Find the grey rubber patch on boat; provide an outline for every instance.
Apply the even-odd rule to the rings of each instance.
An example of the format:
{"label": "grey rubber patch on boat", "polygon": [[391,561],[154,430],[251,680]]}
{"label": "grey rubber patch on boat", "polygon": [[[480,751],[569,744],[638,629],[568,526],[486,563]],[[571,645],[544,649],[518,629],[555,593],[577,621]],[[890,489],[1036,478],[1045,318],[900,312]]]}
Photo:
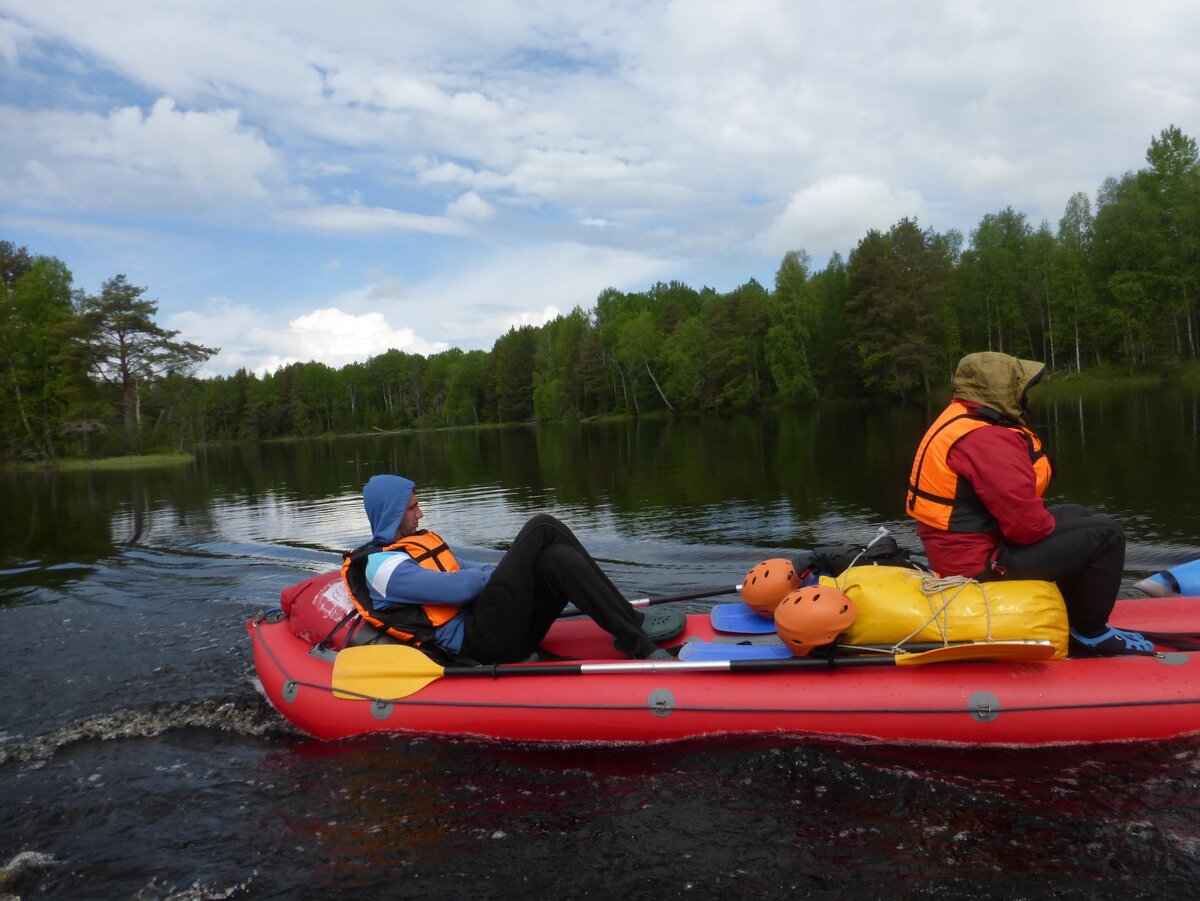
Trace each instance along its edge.
{"label": "grey rubber patch on boat", "polygon": [[649,694],[647,703],[650,710],[655,716],[664,717],[669,715],[675,707],[675,700],[672,692],[666,689],[656,689]]}
{"label": "grey rubber patch on boat", "polygon": [[1189,654],[1178,652],[1167,652],[1158,655],[1159,660],[1166,665],[1175,666],[1183,665],[1189,662]]}
{"label": "grey rubber patch on boat", "polygon": [[298,693],[298,684],[293,680],[289,680],[283,685],[281,692],[281,696],[284,701],[289,704],[295,701]]}
{"label": "grey rubber patch on boat", "polygon": [[379,700],[371,701],[370,708],[371,712],[374,718],[378,720],[387,720],[390,716],[394,708],[394,704],[390,702]]}
{"label": "grey rubber patch on boat", "polygon": [[989,691],[977,691],[971,695],[968,701],[968,710],[971,716],[980,722],[992,722],[999,716],[1001,709],[999,699]]}

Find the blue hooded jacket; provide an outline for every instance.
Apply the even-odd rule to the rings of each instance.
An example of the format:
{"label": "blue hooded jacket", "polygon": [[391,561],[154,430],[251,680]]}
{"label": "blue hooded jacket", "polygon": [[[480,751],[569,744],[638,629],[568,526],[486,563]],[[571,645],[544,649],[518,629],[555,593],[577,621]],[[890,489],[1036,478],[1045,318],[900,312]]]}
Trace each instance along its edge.
{"label": "blue hooded jacket", "polygon": [[370,478],[363,489],[363,503],[372,531],[372,541],[385,546],[395,542],[397,531],[415,487],[412,481],[404,477],[393,475],[377,475]]}
{"label": "blue hooded jacket", "polygon": [[[470,615],[469,606],[486,584],[493,568],[491,564],[482,566],[459,560],[461,569],[456,572],[442,572],[422,567],[404,551],[375,552],[367,557],[365,576],[373,605],[380,612],[396,604],[445,604],[461,606],[463,610],[436,630],[435,643],[454,654],[461,650],[466,615]],[[397,531],[415,487],[411,480],[397,475],[376,475],[369,479],[363,490],[364,507],[372,530],[372,541],[384,546],[395,543]]]}

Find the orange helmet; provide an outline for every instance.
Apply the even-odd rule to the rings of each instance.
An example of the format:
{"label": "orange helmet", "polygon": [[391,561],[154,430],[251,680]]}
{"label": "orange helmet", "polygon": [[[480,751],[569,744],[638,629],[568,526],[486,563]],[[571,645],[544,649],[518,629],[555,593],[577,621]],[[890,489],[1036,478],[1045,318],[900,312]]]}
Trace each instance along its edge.
{"label": "orange helmet", "polygon": [[795,656],[806,656],[816,647],[832,643],[853,623],[857,614],[857,608],[853,601],[842,592],[832,587],[812,585],[791,592],[778,604],[774,615],[777,634]]}
{"label": "orange helmet", "polygon": [[745,603],[761,616],[769,619],[785,595],[799,587],[802,579],[789,560],[782,558],[771,558],[756,564],[747,574],[741,586],[741,595]]}

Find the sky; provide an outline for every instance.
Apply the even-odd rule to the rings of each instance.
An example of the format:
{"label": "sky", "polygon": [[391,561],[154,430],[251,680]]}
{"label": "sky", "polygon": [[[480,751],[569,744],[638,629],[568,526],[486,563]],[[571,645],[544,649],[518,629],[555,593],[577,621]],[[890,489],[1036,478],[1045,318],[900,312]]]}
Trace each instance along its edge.
{"label": "sky", "polygon": [[119,273],[159,304],[158,322],[187,340],[221,348],[200,373],[218,375],[315,360],[337,367],[396,348],[411,353],[487,349],[510,328],[591,307],[602,290],[639,291],[670,280],[726,292],[754,278],[769,288],[785,251],[804,250],[819,269],[835,251],[845,258],[867,232],[912,216],[924,228],[969,234],[983,216],[1009,206],[1055,229],[1070,196],[1144,165],[1150,139],[1172,124],[1200,138],[1200,5],[1191,0],[1053,2],[728,0],[544,2],[220,0],[0,0],[0,239],[65,262],[78,289],[94,294]]}

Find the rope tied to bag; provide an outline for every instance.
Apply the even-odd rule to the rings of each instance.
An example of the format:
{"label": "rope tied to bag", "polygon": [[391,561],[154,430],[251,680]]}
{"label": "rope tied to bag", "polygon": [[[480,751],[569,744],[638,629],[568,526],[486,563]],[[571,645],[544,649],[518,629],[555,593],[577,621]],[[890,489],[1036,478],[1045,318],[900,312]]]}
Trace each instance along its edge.
{"label": "rope tied to bag", "polygon": [[[931,624],[937,625],[943,647],[951,643],[947,632],[948,624],[944,619],[948,608],[963,590],[970,584],[980,584],[985,607],[986,621],[986,641],[992,641],[990,603],[981,582],[965,577],[953,577],[939,578],[916,567],[923,575],[920,587],[930,606],[931,616],[903,638],[893,644],[888,651],[894,655],[905,652],[904,644],[915,637]],[[834,586],[845,593],[848,575],[862,557],[867,554],[871,547],[891,534],[885,526],[879,526],[875,536],[855,556],[844,570],[834,577]],[[940,606],[935,607],[933,599],[936,594],[943,598]],[[947,596],[948,591],[954,592]]]}
{"label": "rope tied to bag", "polygon": [[[926,576],[922,578],[920,587],[930,606],[931,616],[897,644],[902,645],[914,637],[930,624],[936,624],[944,646],[949,644],[948,629],[948,610],[950,606],[968,586],[975,585],[979,586],[984,605],[986,629],[985,641],[993,641],[992,628],[991,603],[984,584],[975,579],[961,576],[945,577]],[[935,597],[941,597],[941,603],[935,606]]]}

